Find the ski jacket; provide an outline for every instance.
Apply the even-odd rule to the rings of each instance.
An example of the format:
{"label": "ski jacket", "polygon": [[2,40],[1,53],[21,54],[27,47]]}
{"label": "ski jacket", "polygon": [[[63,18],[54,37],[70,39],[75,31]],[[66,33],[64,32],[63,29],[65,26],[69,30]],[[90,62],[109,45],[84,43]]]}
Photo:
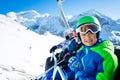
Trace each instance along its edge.
{"label": "ski jacket", "polygon": [[112,42],[108,41],[110,40],[106,40],[104,41],[98,42],[93,46],[90,47],[86,46],[82,46],[78,51],[76,55],[76,56],[81,64],[82,64],[83,68],[82,70],[78,70],[76,74],[75,75],[75,80],[113,80],[118,64],[117,58],[115,54],[114,53],[114,48]]}
{"label": "ski jacket", "polygon": [[76,49],[77,42],[76,42],[75,38],[71,38],[70,40],[65,40],[57,45],[56,44],[57,48],[58,49],[60,49],[65,50],[63,49],[68,48],[68,52],[69,50],[70,52]]}
{"label": "ski jacket", "polygon": [[69,52],[75,51],[77,47],[78,43],[76,41],[74,37],[69,43],[67,47]]}
{"label": "ski jacket", "polygon": [[[76,49],[77,43],[74,38],[71,38],[69,41],[66,40],[55,46],[57,46],[57,49],[60,49],[61,48],[63,51],[61,53],[59,53],[61,55],[61,57],[64,57],[65,54],[66,54],[67,52],[71,52]],[[74,73],[67,67],[63,69],[64,74],[65,73],[65,75],[68,75],[66,77],[69,76],[69,79],[73,80],[74,77]],[[49,72],[46,74],[46,79],[45,80],[51,80],[53,74],[53,69],[50,70]],[[57,79],[61,80],[61,77],[57,71],[56,77]],[[67,48],[68,50],[67,52],[66,51],[64,51]],[[70,75],[70,76],[69,75]]]}
{"label": "ski jacket", "polygon": [[78,44],[75,39],[76,38],[71,38],[70,40],[66,40],[55,46],[57,46],[57,49],[61,49],[63,50],[59,53],[60,55],[58,56],[63,57],[69,52],[71,55],[74,51],[75,54],[75,52],[79,46],[78,45]]}

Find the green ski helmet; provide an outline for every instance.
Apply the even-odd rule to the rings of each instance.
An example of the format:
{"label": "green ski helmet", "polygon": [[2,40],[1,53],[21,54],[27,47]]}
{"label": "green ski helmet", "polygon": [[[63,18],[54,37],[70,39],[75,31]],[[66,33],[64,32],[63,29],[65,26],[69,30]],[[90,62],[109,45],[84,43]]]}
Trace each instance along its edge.
{"label": "green ski helmet", "polygon": [[80,27],[85,24],[90,24],[88,23],[96,25],[97,26],[99,31],[98,30],[97,37],[98,39],[100,34],[101,28],[101,26],[99,20],[94,16],[85,16],[81,17],[78,21],[76,25],[76,29]]}

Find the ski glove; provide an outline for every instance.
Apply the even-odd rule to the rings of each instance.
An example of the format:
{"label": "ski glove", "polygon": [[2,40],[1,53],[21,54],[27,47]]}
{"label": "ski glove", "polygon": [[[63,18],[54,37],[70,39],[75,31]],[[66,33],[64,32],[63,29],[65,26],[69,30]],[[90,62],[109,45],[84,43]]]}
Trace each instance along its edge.
{"label": "ski glove", "polygon": [[61,53],[56,53],[56,57],[58,61],[62,59]]}
{"label": "ski glove", "polygon": [[57,48],[57,46],[53,46],[50,50],[50,53],[54,52]]}
{"label": "ski glove", "polygon": [[82,64],[80,64],[80,63],[77,58],[77,57],[74,56],[70,58],[68,62],[68,66],[72,71],[76,73],[77,72],[80,70],[82,70]]}
{"label": "ski glove", "polygon": [[64,59],[67,61],[74,55],[70,52],[69,52],[67,53],[63,56],[63,60]]}

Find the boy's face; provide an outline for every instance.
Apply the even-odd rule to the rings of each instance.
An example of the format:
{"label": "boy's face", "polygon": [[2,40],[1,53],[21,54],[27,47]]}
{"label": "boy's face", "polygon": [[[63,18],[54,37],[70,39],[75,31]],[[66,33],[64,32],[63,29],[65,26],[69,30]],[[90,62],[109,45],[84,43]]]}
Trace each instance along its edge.
{"label": "boy's face", "polygon": [[97,38],[96,34],[93,33],[89,31],[90,32],[88,32],[85,34],[80,34],[81,39],[83,44],[87,46],[91,46],[95,44],[97,42]]}

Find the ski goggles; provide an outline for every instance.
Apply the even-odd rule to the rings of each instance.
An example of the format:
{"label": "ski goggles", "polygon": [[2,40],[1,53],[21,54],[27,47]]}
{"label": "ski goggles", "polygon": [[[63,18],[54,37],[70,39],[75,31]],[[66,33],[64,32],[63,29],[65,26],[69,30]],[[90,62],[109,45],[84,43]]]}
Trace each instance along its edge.
{"label": "ski goggles", "polygon": [[77,26],[79,27],[76,29],[77,34],[79,31],[81,34],[85,34],[89,32],[89,31],[95,34],[96,33],[100,31],[100,30],[99,26],[98,26],[94,24],[85,24],[81,26]]}

